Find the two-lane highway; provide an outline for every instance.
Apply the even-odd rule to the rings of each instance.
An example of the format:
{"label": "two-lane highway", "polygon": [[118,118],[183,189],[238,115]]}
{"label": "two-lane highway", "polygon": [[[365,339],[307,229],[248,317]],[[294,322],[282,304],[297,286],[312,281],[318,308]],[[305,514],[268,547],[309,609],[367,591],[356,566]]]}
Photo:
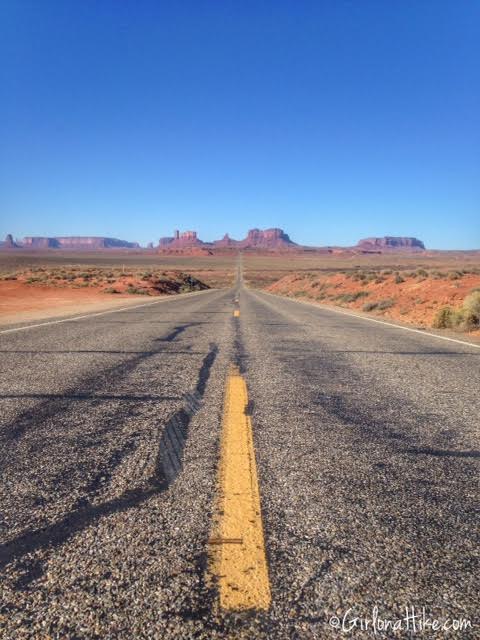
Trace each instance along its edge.
{"label": "two-lane highway", "polygon": [[[2,373],[0,392],[1,421],[0,632],[2,638],[244,638],[338,638],[346,634],[332,625],[333,618],[370,618],[376,606],[382,619],[401,619],[406,607],[425,608],[430,618],[470,620],[461,638],[478,638],[478,437],[480,348],[455,343],[249,290],[240,282],[234,290],[206,292],[71,321],[0,334]],[[233,364],[246,384],[258,475],[269,585],[268,608],[238,612],[220,608],[216,575],[212,581],[209,568],[216,506],[221,488],[218,469],[225,418],[225,385]],[[361,629],[359,621],[349,632],[354,637],[373,638],[373,628]]]}

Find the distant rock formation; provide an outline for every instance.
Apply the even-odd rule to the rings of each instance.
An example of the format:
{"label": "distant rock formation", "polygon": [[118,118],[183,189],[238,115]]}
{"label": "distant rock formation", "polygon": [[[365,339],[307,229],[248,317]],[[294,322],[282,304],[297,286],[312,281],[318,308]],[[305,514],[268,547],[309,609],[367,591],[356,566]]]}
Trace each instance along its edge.
{"label": "distant rock formation", "polygon": [[425,251],[425,244],[419,239],[412,237],[398,237],[386,236],[384,237],[372,237],[363,239],[359,241],[355,248],[359,249],[366,252],[400,251]]}
{"label": "distant rock formation", "polygon": [[28,248],[41,249],[54,248],[58,247],[58,245],[55,238],[43,237],[25,237],[23,240],[23,247]]}
{"label": "distant rock formation", "polygon": [[246,239],[238,241],[233,239],[227,234],[220,240],[214,241],[213,245],[216,247],[236,247],[246,249],[250,248],[269,249],[282,249],[298,247],[282,229],[276,228],[262,230],[254,228],[248,231]]}
{"label": "distant rock formation", "polygon": [[213,244],[216,247],[222,248],[227,247],[235,247],[239,245],[239,241],[235,240],[231,238],[230,237],[228,233],[226,233],[223,237],[222,239],[214,241]]}
{"label": "distant rock formation", "polygon": [[169,245],[174,241],[174,237],[161,237],[159,240],[158,248],[160,249],[164,248],[168,248]]}
{"label": "distant rock formation", "polygon": [[158,248],[161,251],[184,250],[193,248],[202,249],[216,248],[223,249],[233,248],[244,249],[280,250],[298,247],[282,229],[276,228],[263,230],[254,229],[249,230],[246,238],[240,241],[233,239],[226,233],[222,239],[214,241],[210,243],[202,242],[198,237],[196,231],[187,231],[183,232],[175,231],[174,236],[160,238]]}
{"label": "distant rock formation", "polygon": [[12,234],[7,234],[5,238],[5,241],[0,245],[4,248],[10,249],[13,248],[17,248],[18,246],[15,242],[13,238]]}
{"label": "distant rock formation", "polygon": [[161,249],[182,249],[188,247],[200,247],[206,244],[197,237],[197,232],[192,230],[181,232],[176,230],[173,237],[164,237],[160,238],[158,247]]}
{"label": "distant rock formation", "polygon": [[246,238],[238,243],[238,246],[242,248],[280,249],[292,248],[297,246],[283,230],[279,228],[272,228],[263,230],[257,229],[253,229],[249,230]]}
{"label": "distant rock formation", "polygon": [[[204,242],[200,240],[196,231],[191,230],[183,231],[175,230],[172,236],[160,238],[156,248],[151,242],[147,245],[146,250],[185,255],[211,255],[214,250],[225,252],[236,250],[279,252],[289,251],[331,253],[369,253],[418,252],[426,250],[423,242],[415,237],[399,237],[391,236],[362,238],[354,247],[310,247],[299,245],[291,240],[288,234],[279,228],[260,229],[256,228],[249,230],[244,240],[235,240],[227,233],[219,240]],[[0,242],[0,248],[5,249],[21,248],[42,250],[47,249],[81,250],[140,249],[140,244],[114,238],[90,236],[52,237],[33,236],[25,237],[22,242],[14,240],[11,234],[7,234],[5,241]]]}
{"label": "distant rock formation", "polygon": [[139,248],[139,244],[135,242],[130,242],[114,238],[100,237],[25,237],[23,241],[22,246],[26,248],[43,249],[53,248],[85,250],[94,250],[116,248]]}

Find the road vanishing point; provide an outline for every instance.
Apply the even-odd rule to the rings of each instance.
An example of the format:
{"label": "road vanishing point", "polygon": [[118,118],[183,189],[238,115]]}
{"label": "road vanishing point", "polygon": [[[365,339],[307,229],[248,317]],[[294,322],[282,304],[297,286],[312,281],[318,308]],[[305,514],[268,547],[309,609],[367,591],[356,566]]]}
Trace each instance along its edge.
{"label": "road vanishing point", "polygon": [[[424,608],[430,618],[470,620],[461,638],[479,638],[478,501],[480,348],[461,341],[452,341],[246,288],[240,276],[233,289],[205,291],[90,315],[15,327],[0,333],[2,371],[0,395],[1,416],[0,631],[1,639],[84,639],[270,638],[373,638],[372,628],[351,627],[349,635],[332,625],[333,619],[371,618],[375,607],[383,620],[401,619],[407,607]],[[406,633],[376,637],[414,637]]]}

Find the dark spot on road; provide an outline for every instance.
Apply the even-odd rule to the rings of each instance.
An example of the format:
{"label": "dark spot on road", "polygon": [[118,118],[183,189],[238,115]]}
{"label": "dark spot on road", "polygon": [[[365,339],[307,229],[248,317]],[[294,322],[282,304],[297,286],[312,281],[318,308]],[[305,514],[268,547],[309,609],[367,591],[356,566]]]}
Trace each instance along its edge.
{"label": "dark spot on road", "polygon": [[476,450],[468,451],[462,451],[446,450],[430,448],[410,448],[403,451],[406,453],[418,455],[427,455],[441,457],[448,457],[471,458],[476,458],[480,457],[480,451]]}

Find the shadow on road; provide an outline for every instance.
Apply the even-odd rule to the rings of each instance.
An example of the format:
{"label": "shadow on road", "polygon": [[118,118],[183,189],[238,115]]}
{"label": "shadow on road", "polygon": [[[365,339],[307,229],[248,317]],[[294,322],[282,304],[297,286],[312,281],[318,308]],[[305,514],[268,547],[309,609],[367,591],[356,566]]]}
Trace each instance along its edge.
{"label": "shadow on road", "polygon": [[[126,510],[139,505],[153,496],[165,491],[181,472],[183,450],[187,440],[189,424],[193,416],[200,407],[213,364],[218,352],[218,346],[212,343],[198,373],[196,385],[192,393],[186,395],[184,405],[170,417],[166,424],[160,426],[162,433],[152,474],[146,479],[144,488],[136,488],[125,491],[121,496],[98,505],[92,505],[89,500],[93,498],[100,485],[95,479],[87,486],[87,495],[77,502],[77,507],[59,521],[35,531],[30,531],[5,544],[0,545],[0,570],[13,561],[18,561],[24,556],[42,549],[52,549],[64,543],[72,536],[103,517]],[[42,560],[28,559],[28,562],[19,562],[24,570],[23,574],[16,584],[17,589],[22,589],[43,574]],[[131,451],[131,442],[127,444],[122,450],[114,452],[112,459],[106,463],[106,468],[97,473],[97,479],[108,475],[109,463],[117,463]],[[171,459],[173,454],[177,464],[166,467],[166,455]],[[172,445],[172,429],[176,431]]]}
{"label": "shadow on road", "polygon": [[480,457],[480,451],[475,450],[467,451],[462,451],[446,450],[430,448],[410,448],[403,451],[406,453],[418,455],[428,455],[442,457],[448,457],[471,458],[476,458]]}

